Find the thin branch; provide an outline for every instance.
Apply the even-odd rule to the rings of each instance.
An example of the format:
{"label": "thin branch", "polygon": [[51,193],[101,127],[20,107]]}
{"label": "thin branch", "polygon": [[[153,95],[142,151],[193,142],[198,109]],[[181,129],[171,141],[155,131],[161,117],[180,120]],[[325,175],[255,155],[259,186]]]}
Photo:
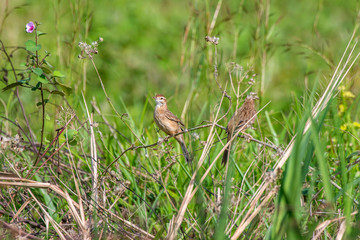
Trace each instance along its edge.
{"label": "thin branch", "polygon": [[37,163],[39,158],[40,154],[43,144],[44,129],[45,123],[45,107],[44,96],[42,83],[40,83],[41,96],[42,110],[42,123],[41,132],[40,145],[37,155],[36,160],[33,162]]}
{"label": "thin branch", "polygon": [[[57,135],[49,145],[47,149],[45,151],[33,166],[29,171],[25,178],[29,178],[28,177],[32,171],[36,166],[40,160],[44,157],[51,147],[57,140],[59,137],[70,123],[75,116],[75,114],[73,114],[70,119],[65,125],[58,133]],[[49,159],[45,161],[45,162],[49,160],[50,158],[49,156]],[[37,169],[36,173],[38,171]],[[32,176],[35,174],[31,175]],[[52,158],[52,155],[51,156]]]}

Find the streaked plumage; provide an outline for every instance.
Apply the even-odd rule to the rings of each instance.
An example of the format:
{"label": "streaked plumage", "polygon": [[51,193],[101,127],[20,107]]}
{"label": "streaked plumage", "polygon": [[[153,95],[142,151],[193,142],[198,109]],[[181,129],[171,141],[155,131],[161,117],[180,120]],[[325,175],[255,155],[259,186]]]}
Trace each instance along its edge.
{"label": "streaked plumage", "polygon": [[[160,94],[157,94],[154,98],[156,102],[156,105],[154,113],[154,118],[155,122],[159,128],[167,134],[169,135],[173,135],[182,132],[184,125],[181,121],[180,119],[179,119],[168,109],[165,96]],[[183,135],[181,134],[174,137],[180,145],[185,158],[187,162],[190,162],[191,160],[190,156],[188,152],[185,144]]]}
{"label": "streaked plumage", "polygon": [[[242,130],[244,130],[251,126],[254,122],[256,117],[252,118],[252,117],[257,114],[256,113],[255,104],[254,100],[258,98],[255,93],[250,93],[250,94],[245,100],[245,101],[241,107],[235,111],[234,115],[233,115],[228,123],[226,130],[227,136],[227,142],[229,142],[233,136],[233,135],[239,128],[243,127],[243,128]],[[225,165],[227,163],[229,152],[231,148],[231,143],[225,150],[223,154],[222,163],[223,164]],[[248,124],[245,127],[242,126],[246,123]],[[251,118],[253,119],[248,123],[247,123]]]}

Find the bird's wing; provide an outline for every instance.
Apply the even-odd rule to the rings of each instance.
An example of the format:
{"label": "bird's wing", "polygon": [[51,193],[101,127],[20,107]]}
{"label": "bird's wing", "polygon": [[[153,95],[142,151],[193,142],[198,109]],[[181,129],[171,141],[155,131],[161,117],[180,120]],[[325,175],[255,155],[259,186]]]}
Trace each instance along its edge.
{"label": "bird's wing", "polygon": [[172,121],[176,122],[182,126],[185,126],[178,117],[175,116],[172,112],[168,110],[168,111],[165,112],[165,114],[166,118]]}

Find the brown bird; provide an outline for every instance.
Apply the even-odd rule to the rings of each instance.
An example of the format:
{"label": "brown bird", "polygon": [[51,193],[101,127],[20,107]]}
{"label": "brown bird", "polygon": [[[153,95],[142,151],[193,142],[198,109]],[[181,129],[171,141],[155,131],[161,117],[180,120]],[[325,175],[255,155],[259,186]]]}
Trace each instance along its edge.
{"label": "brown bird", "polygon": [[[154,118],[155,122],[159,128],[167,134],[169,135],[173,135],[179,133],[183,131],[182,127],[184,127],[184,124],[168,109],[166,100],[165,96],[161,94],[157,94],[154,98],[156,103],[156,105],[154,113]],[[180,145],[185,158],[187,162],[191,162],[191,159],[186,147],[184,140],[184,138],[182,134],[181,134],[174,137]]]}
{"label": "brown bird", "polygon": [[[252,117],[256,115],[255,103],[254,100],[258,98],[255,93],[251,92],[249,96],[245,99],[245,101],[241,107],[235,111],[234,115],[233,115],[228,123],[226,130],[227,136],[227,142],[229,142],[233,136],[234,133],[241,127],[243,132],[245,130],[249,127],[254,123],[256,117],[252,118]],[[227,162],[230,149],[231,148],[231,144],[229,144],[229,145],[225,150],[223,154],[222,164],[225,165]],[[246,126],[243,125],[246,124]]]}

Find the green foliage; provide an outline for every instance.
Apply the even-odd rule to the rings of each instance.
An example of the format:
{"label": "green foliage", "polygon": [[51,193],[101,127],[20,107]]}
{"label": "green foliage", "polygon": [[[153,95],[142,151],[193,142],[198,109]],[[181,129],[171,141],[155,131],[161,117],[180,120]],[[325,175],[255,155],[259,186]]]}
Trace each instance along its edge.
{"label": "green foliage", "polygon": [[26,50],[29,51],[33,52],[38,51],[41,49],[41,45],[39,44],[37,45],[35,41],[29,40],[25,43]]}

